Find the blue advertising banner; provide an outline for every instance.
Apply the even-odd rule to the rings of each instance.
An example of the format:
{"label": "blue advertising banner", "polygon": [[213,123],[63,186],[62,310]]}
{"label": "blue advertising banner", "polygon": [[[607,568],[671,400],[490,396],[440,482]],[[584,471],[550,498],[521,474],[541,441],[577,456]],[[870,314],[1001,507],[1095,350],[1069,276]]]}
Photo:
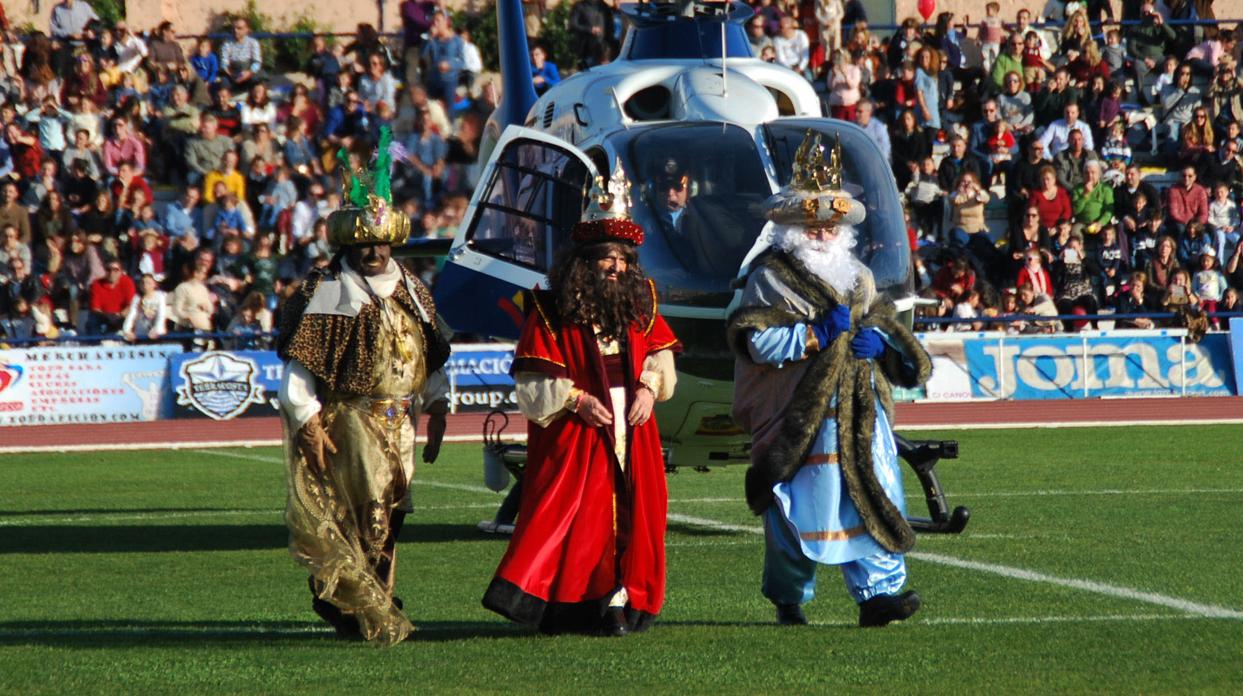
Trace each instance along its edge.
{"label": "blue advertising banner", "polygon": [[517,403],[513,380],[509,373],[513,358],[513,344],[497,343],[493,344],[468,344],[454,345],[452,354],[445,368],[451,384],[451,408],[454,412],[491,411],[496,409],[517,410]]}
{"label": "blue advertising banner", "polygon": [[277,414],[277,396],[283,372],[283,364],[273,351],[211,351],[203,353],[182,353],[170,357],[168,372],[173,403],[172,412],[176,418],[210,418],[216,420],[228,420],[239,417],[272,416]]}
{"label": "blue advertising banner", "polygon": [[1236,317],[1229,320],[1229,331],[1234,370],[1236,395],[1243,395],[1243,318]]}
{"label": "blue advertising banner", "polygon": [[151,421],[167,416],[161,407],[166,401],[168,358],[180,352],[180,345],[164,345],[75,347],[38,347],[0,350],[0,425],[30,425]]}
{"label": "blue advertising banner", "polygon": [[1163,396],[1227,396],[1235,394],[1229,343],[1226,334],[1209,334],[1198,343],[1183,343],[1177,332],[1166,331],[1155,333],[1137,331],[1071,336],[1013,336],[963,339],[963,350],[973,398],[1044,399]]}

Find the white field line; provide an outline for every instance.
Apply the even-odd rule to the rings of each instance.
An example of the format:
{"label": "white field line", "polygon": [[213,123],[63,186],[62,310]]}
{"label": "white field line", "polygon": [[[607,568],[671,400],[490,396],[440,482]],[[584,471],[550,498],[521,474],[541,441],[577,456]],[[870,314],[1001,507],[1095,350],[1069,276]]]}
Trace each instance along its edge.
{"label": "white field line", "polygon": [[1082,421],[1026,422],[1020,421],[955,423],[898,424],[897,429],[903,431],[968,430],[1026,429],[1034,428],[1043,429],[1154,426],[1212,425],[1243,423],[1243,417],[1226,417],[1222,418],[1184,419],[1178,418],[1105,421]]}
{"label": "white field line", "polygon": [[[1190,614],[1207,618],[1243,619],[1243,611],[1194,602],[1180,598],[1087,580],[1071,578],[1063,578],[1016,567],[971,561],[940,554],[921,552],[913,552],[906,555],[917,560],[1011,578],[1081,590],[1098,594],[1171,608]],[[674,521],[727,531],[734,531],[760,535],[764,533],[762,527],[727,524],[708,519],[682,515],[670,514],[668,518]]]}

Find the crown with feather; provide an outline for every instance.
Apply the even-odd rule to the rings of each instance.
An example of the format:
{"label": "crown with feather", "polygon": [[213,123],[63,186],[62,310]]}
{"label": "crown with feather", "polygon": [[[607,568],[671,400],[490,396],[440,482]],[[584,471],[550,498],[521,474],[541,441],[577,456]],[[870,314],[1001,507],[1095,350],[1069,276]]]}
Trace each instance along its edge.
{"label": "crown with feather", "polygon": [[630,193],[631,185],[618,158],[611,177],[607,181],[598,174],[589,193],[590,201],[581,221],[572,226],[570,236],[575,243],[585,244],[613,241],[639,246],[644,242],[644,230],[630,218],[629,210],[632,204]]}
{"label": "crown with feather", "polygon": [[344,147],[337,153],[338,160],[348,172],[348,179],[343,178],[345,205],[328,216],[329,242],[337,246],[382,243],[393,245],[403,245],[410,236],[411,224],[409,217],[392,205],[390,172],[395,149],[400,150],[399,146],[392,142],[391,130],[387,126],[382,128],[374,162],[369,172],[360,168],[353,171],[348,171],[349,154]]}
{"label": "crown with feather", "polygon": [[840,136],[836,135],[827,160],[820,134],[809,129],[795,154],[790,182],[764,203],[763,211],[766,218],[780,224],[814,227],[829,227],[839,225],[857,225],[865,219],[866,211],[863,205],[843,187]]}

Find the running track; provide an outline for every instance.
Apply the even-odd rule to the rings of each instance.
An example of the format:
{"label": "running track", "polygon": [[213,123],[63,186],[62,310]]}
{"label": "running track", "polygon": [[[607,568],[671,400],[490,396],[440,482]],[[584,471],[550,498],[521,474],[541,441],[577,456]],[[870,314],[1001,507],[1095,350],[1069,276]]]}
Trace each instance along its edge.
{"label": "running track", "polygon": [[[898,430],[977,428],[1156,425],[1223,423],[1243,423],[1243,397],[1199,397],[1135,399],[1018,401],[898,404],[896,418]],[[281,436],[279,420],[273,416],[217,422],[205,419],[166,420],[153,422],[0,427],[0,453],[79,450],[222,446],[279,446]],[[484,414],[473,413],[449,416],[447,435],[449,441],[480,441]],[[513,413],[504,438],[509,439],[525,436],[525,420]]]}

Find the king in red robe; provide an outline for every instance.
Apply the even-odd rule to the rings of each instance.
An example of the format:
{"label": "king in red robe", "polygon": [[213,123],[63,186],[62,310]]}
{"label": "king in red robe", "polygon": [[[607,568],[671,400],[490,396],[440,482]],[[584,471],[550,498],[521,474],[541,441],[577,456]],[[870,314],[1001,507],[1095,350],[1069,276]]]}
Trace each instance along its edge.
{"label": "king in red robe", "polygon": [[484,606],[512,620],[551,632],[572,631],[619,635],[649,627],[664,601],[667,494],[659,431],[651,413],[653,402],[671,397],[676,380],[672,358],[681,345],[658,312],[655,288],[637,266],[635,248],[642,243],[643,230],[627,218],[625,181],[619,170],[607,187],[598,178],[586,219],[571,230],[573,243],[550,276],[550,290],[532,292],[513,367],[519,406],[528,419],[528,454],[518,520],[510,545],[483,599]]}

